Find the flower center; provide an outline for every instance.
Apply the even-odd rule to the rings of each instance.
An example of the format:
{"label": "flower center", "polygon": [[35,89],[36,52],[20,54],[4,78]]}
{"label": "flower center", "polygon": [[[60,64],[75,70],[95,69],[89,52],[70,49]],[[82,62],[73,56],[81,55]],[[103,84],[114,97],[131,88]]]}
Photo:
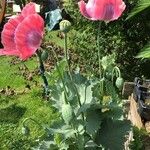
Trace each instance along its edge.
{"label": "flower center", "polygon": [[30,46],[33,47],[38,47],[40,44],[42,38],[41,34],[38,34],[40,33],[34,30],[33,30],[29,32],[28,35],[27,41]]}
{"label": "flower center", "polygon": [[109,20],[113,17],[114,13],[114,6],[111,2],[110,4],[106,4],[104,7],[103,19],[105,20]]}

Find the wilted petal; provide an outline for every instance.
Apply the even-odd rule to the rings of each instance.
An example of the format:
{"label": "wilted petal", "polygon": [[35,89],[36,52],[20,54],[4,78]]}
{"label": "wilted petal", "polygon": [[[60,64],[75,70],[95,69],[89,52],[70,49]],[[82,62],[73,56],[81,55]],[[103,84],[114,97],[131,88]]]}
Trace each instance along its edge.
{"label": "wilted petal", "polygon": [[[19,51],[20,51],[21,55],[20,57],[25,60],[26,59],[33,55],[40,46],[40,45],[42,41],[44,26],[44,22],[42,18],[37,14],[34,14],[27,17],[23,20],[21,24],[20,23],[17,29],[16,28],[15,38],[16,46]],[[32,20],[32,24],[31,22]]]}
{"label": "wilted petal", "polygon": [[30,2],[30,3],[27,4],[23,9],[21,13],[23,16],[23,17],[27,17],[29,15],[35,14],[36,12],[35,7],[35,3]]}

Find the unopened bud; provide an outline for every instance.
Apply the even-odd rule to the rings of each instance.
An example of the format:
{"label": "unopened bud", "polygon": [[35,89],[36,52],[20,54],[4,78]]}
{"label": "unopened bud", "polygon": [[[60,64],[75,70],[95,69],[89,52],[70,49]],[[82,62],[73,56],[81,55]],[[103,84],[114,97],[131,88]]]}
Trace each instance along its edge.
{"label": "unopened bud", "polygon": [[60,29],[61,31],[65,33],[69,32],[71,27],[71,23],[67,20],[64,20],[59,23]]}
{"label": "unopened bud", "polygon": [[30,134],[30,130],[27,126],[23,126],[22,129],[22,134],[26,136],[28,136]]}
{"label": "unopened bud", "polygon": [[44,61],[46,61],[48,58],[48,52],[45,50],[44,50],[41,55],[41,59]]}

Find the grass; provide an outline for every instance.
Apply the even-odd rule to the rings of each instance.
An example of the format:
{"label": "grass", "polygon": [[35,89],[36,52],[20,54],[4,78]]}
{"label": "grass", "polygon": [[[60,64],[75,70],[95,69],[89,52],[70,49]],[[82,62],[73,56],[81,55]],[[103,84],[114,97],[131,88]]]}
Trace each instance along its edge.
{"label": "grass", "polygon": [[[38,74],[36,72],[33,76],[33,80],[28,80],[28,74],[37,70],[38,65],[36,57],[33,57],[28,60],[23,62],[13,57],[0,56],[0,61],[0,150],[29,150],[34,145],[34,141],[43,135],[44,131],[36,124],[32,121],[28,123],[28,125],[31,131],[30,135],[26,137],[21,133],[22,125],[24,119],[30,117],[36,120],[40,123],[44,125],[45,124],[49,125],[58,118],[58,116],[48,102],[42,98],[42,84],[43,82]],[[46,34],[45,39],[54,42],[58,46],[63,46],[63,39],[57,38],[58,31],[53,31]],[[15,94],[9,94],[8,89],[15,91]],[[28,84],[30,88],[26,88]],[[27,69],[24,69],[25,65]]]}
{"label": "grass", "polygon": [[[37,125],[33,122],[32,121],[28,123],[29,126],[31,130],[31,132],[30,136],[26,137],[21,133],[22,123],[24,119],[29,117],[33,118],[42,124],[46,124],[50,125],[52,121],[56,119],[58,116],[53,110],[53,109],[48,102],[43,99],[42,98],[42,94],[41,89],[43,88],[39,85],[43,84],[39,82],[41,82],[41,81],[37,75],[33,77],[34,80],[38,79],[39,84],[38,85],[40,86],[34,86],[34,82],[30,81],[27,80],[21,73],[22,69],[21,71],[18,69],[24,66],[24,63],[30,71],[33,71],[37,66],[36,60],[37,59],[33,58],[25,62],[21,62],[11,57],[1,57],[0,62],[0,90],[4,89],[8,86],[12,89],[19,92],[16,94],[10,95],[5,92],[6,93],[1,92],[0,95],[0,150],[26,150],[31,149],[32,145],[33,145],[35,140],[45,132]],[[26,84],[30,84],[31,90],[27,89],[24,93],[20,93],[25,89]],[[11,63],[13,62],[14,64]]]}

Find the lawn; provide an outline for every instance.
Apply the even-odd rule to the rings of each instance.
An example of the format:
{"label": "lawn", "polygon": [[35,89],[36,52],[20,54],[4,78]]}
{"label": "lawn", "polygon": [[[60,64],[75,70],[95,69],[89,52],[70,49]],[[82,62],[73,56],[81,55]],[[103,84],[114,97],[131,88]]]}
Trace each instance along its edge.
{"label": "lawn", "polygon": [[[0,149],[5,150],[26,150],[30,149],[34,142],[37,138],[44,134],[44,132],[38,125],[31,121],[28,124],[31,130],[30,136],[26,137],[21,133],[22,123],[24,119],[30,117],[36,120],[40,123],[50,125],[52,121],[54,121],[58,116],[54,111],[54,109],[50,106],[49,102],[42,98],[42,81],[38,72],[38,67],[37,58],[33,57],[25,62],[22,62],[18,59],[14,57],[1,57],[0,62]],[[55,31],[51,39],[56,41],[57,35]]]}

